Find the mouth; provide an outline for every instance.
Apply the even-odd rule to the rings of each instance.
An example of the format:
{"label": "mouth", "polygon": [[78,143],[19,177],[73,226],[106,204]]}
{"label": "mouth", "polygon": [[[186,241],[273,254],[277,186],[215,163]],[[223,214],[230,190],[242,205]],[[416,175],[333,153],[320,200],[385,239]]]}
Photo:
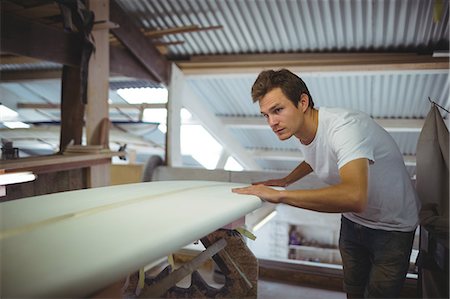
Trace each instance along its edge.
{"label": "mouth", "polygon": [[284,128],[279,129],[275,130],[274,129],[274,133],[278,135],[282,134],[282,133],[284,130]]}

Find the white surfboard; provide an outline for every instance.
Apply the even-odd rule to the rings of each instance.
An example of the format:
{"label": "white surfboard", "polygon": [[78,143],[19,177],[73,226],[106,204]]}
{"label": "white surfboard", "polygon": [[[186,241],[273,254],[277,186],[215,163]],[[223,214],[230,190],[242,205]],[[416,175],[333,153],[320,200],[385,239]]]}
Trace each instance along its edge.
{"label": "white surfboard", "polygon": [[261,206],[261,200],[254,196],[239,195],[231,192],[231,188],[243,186],[242,184],[205,181],[159,181],[106,187],[58,193],[32,197],[0,203],[1,232],[0,233],[1,297],[76,297],[89,296],[100,289],[125,277],[129,274],[236,220]]}

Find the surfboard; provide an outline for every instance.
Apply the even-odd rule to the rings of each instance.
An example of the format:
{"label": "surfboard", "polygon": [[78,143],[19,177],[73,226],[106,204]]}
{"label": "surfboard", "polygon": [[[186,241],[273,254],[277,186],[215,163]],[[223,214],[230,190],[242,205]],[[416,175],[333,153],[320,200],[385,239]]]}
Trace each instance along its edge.
{"label": "surfboard", "polygon": [[65,192],[25,198],[0,204],[1,228],[0,236],[1,276],[1,297],[81,297],[91,295],[102,288],[123,278],[142,267],[163,257],[244,216],[261,206],[261,199],[250,195],[239,195],[231,192],[231,188],[244,186],[236,183],[203,181],[158,181],[105,187]]}

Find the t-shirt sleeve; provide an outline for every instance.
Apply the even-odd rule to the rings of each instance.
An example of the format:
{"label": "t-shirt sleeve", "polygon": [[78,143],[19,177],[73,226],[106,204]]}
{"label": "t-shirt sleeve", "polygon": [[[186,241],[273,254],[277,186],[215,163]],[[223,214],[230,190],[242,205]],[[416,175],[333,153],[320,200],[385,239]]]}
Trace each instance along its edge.
{"label": "t-shirt sleeve", "polygon": [[372,143],[370,136],[369,125],[356,119],[349,119],[339,123],[331,130],[331,143],[332,149],[336,156],[338,168],[340,168],[352,160],[363,158],[367,158],[372,164],[374,161],[374,155],[373,150],[374,146]]}

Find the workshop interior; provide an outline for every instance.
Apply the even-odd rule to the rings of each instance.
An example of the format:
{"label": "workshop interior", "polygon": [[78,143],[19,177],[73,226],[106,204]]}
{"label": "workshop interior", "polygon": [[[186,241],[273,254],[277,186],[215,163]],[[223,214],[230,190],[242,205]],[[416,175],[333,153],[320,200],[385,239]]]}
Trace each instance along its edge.
{"label": "workshop interior", "polygon": [[[323,213],[266,202],[250,195],[241,198],[230,189],[286,175],[305,159],[294,136],[282,143],[272,131],[250,92],[260,71],[288,69],[304,80],[317,107],[341,107],[365,112],[390,134],[400,150],[413,185],[420,191],[421,221],[416,231],[407,275],[400,298],[449,298],[449,126],[450,122],[449,39],[449,0],[439,0],[83,0],[1,0],[0,63],[0,130],[1,148],[0,171],[0,264],[1,270],[0,297],[93,298],[344,298],[342,259],[339,250],[341,213]],[[314,172],[285,189],[315,189],[327,187]]]}

